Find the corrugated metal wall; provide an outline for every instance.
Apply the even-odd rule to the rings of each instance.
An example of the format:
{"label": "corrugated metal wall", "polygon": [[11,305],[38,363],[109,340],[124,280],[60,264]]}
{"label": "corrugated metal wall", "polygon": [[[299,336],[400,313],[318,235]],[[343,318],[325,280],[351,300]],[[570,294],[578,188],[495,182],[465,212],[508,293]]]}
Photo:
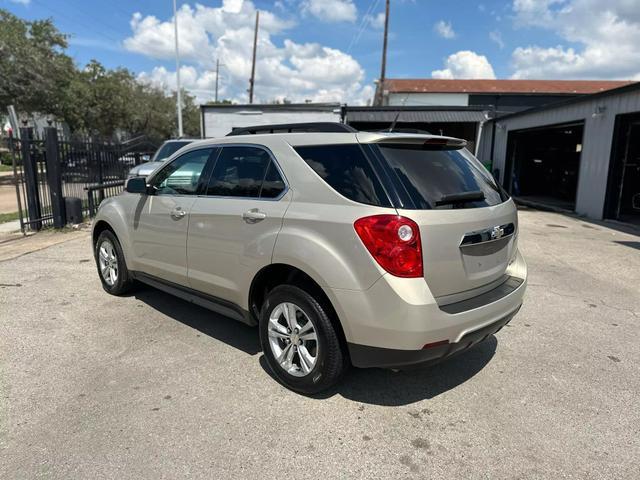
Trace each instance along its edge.
{"label": "corrugated metal wall", "polygon": [[[576,202],[576,212],[598,220],[602,218],[613,138],[613,134],[616,115],[627,113],[640,112],[640,92],[636,90],[592,99],[588,97],[577,103],[520,115],[514,117],[496,120],[496,128],[493,161],[493,168],[499,168],[503,177],[505,168],[508,134],[513,131],[584,120],[585,126]],[[479,154],[481,161],[490,162],[491,136],[491,128],[485,128]],[[594,115],[597,109],[602,107],[606,108],[602,114]]]}
{"label": "corrugated metal wall", "polygon": [[226,110],[220,110],[208,109],[204,111],[203,120],[203,138],[214,138],[224,136],[236,128],[261,125],[295,123],[318,122],[340,122],[340,116],[339,110],[335,111],[265,111],[254,111],[246,110],[237,112]]}

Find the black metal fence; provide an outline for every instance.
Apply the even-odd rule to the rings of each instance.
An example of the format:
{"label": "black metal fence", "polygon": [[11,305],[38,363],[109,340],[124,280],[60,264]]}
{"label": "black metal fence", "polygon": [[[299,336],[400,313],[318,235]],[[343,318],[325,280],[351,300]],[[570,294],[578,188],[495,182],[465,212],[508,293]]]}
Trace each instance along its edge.
{"label": "black metal fence", "polygon": [[14,175],[21,228],[23,232],[27,230],[39,230],[44,226],[62,227],[66,224],[65,199],[74,198],[80,199],[84,215],[93,216],[102,200],[122,192],[127,174],[132,167],[150,158],[152,154],[148,144],[117,143],[91,140],[84,138],[63,138],[54,127],[44,128],[43,138],[36,138],[31,128],[20,128],[20,139],[9,139],[9,148],[12,154]]}

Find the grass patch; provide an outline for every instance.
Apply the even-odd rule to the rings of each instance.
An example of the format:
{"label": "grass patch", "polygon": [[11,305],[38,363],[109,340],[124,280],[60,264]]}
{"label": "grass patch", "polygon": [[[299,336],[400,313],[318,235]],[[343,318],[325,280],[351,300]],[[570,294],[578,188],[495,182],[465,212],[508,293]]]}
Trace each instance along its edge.
{"label": "grass patch", "polygon": [[11,172],[13,171],[13,167],[10,165],[8,165],[0,164],[0,172]]}
{"label": "grass patch", "polygon": [[17,220],[19,219],[19,213],[17,212],[14,212],[10,213],[0,213],[0,223],[4,223]]}

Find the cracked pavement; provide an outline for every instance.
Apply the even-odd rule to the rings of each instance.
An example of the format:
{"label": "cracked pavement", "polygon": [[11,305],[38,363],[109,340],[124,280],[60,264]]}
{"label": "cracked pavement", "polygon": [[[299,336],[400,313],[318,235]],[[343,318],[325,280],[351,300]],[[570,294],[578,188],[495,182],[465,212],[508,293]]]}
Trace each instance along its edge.
{"label": "cracked pavement", "polygon": [[521,210],[519,243],[529,267],[529,286],[523,307],[510,325],[478,347],[442,365],[419,371],[352,370],[337,389],[311,399],[285,390],[268,375],[255,330],[144,286],[128,298],[109,297],[100,287],[87,234],[0,263],[0,478],[22,479],[45,478],[280,478],[284,476],[319,478],[549,478],[602,479],[637,478],[637,460],[640,456],[640,325],[640,237],[619,227],[552,213]]}

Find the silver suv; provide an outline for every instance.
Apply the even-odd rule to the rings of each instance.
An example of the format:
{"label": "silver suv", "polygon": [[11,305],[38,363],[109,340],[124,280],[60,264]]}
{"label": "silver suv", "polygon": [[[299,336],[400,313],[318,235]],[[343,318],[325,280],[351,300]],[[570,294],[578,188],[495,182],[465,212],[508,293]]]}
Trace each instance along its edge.
{"label": "silver suv", "polygon": [[398,368],[428,364],[450,357],[489,337],[509,322],[521,306],[526,285],[527,267],[517,248],[518,224],[515,204],[480,163],[464,147],[465,141],[441,136],[347,131],[240,135],[194,142],[180,150],[148,178],[130,178],[124,194],[103,201],[93,225],[94,252],[102,285],[109,294],[121,295],[137,280],[258,328],[264,355],[275,376],[290,389],[309,394],[334,386],[348,366]]}
{"label": "silver suv", "polygon": [[145,177],[151,174],[155,169],[160,167],[167,159],[181,148],[195,141],[195,139],[177,139],[173,140],[167,140],[157,149],[150,161],[141,164],[132,168],[128,174],[128,178],[137,177],[135,176]]}

